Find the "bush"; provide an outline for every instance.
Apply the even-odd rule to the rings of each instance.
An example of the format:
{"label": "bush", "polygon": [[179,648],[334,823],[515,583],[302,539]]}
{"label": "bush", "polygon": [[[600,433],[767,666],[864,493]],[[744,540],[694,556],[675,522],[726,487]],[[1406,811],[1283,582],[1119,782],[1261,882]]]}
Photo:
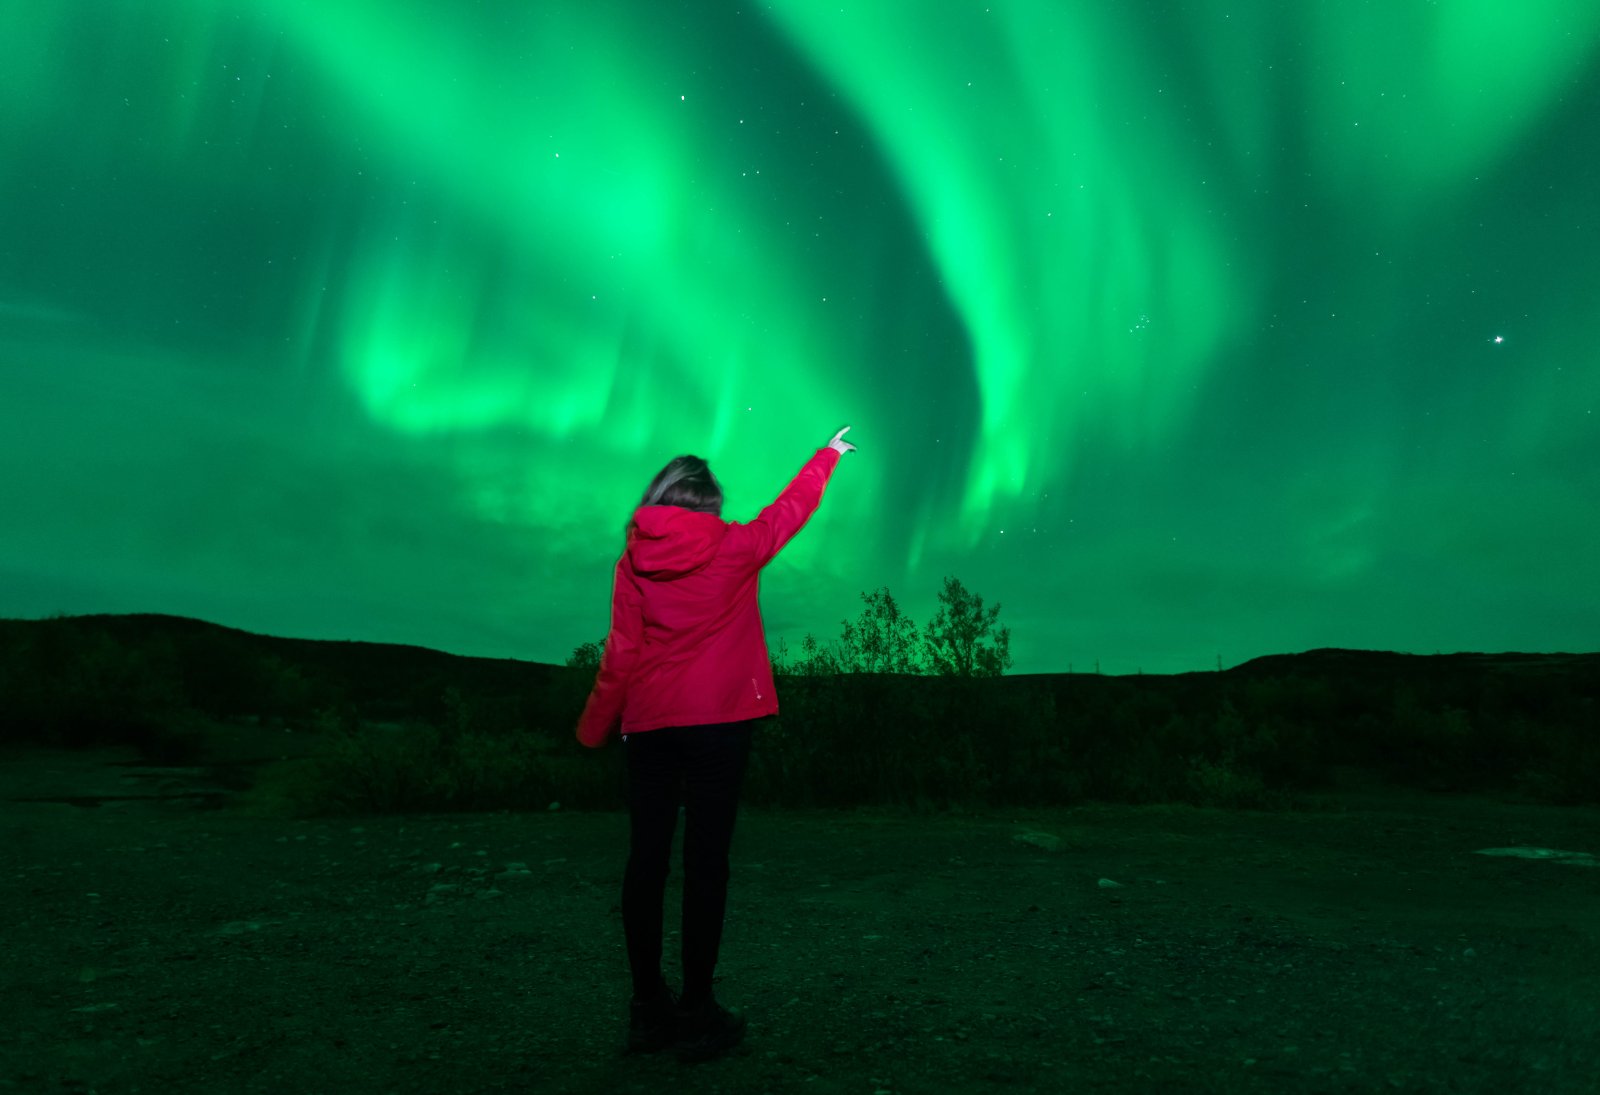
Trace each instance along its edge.
{"label": "bush", "polygon": [[606,639],[602,639],[597,642],[585,642],[578,645],[566,660],[566,667],[597,671],[601,664]]}
{"label": "bush", "polygon": [[1193,758],[1188,776],[1185,799],[1194,805],[1227,808],[1259,808],[1267,803],[1268,797],[1261,777],[1251,772],[1238,770],[1230,756],[1214,762],[1201,757]]}
{"label": "bush", "polygon": [[101,628],[69,619],[52,619],[23,637],[13,637],[9,644],[4,694],[0,694],[0,739],[71,748],[105,745],[132,745],[137,747],[171,738],[165,748],[177,749],[176,740],[187,732],[168,729],[180,722],[191,727],[195,719],[181,692],[182,673],[171,642],[157,640],[141,645],[125,644]]}
{"label": "bush", "polygon": [[[782,685],[782,715],[758,724],[742,800],[753,806],[789,808],[883,807],[911,811],[1066,805],[1085,799],[1130,803],[1180,802],[1224,808],[1283,808],[1293,805],[1295,791],[1325,783],[1329,740],[1382,742],[1384,760],[1399,778],[1460,782],[1482,770],[1476,753],[1485,741],[1498,742],[1503,755],[1528,757],[1516,786],[1552,803],[1592,801],[1600,781],[1600,755],[1593,734],[1548,728],[1517,717],[1494,731],[1459,708],[1430,709],[1415,695],[1397,697],[1389,711],[1364,715],[1331,739],[1306,722],[1315,710],[1286,702],[1284,685],[1256,713],[1247,692],[1228,693],[1202,681],[1175,687],[1150,680],[1084,676],[1046,681],[848,673],[786,677]],[[552,678],[543,693],[512,702],[448,689],[439,697],[439,722],[417,721],[398,730],[360,729],[354,710],[324,712],[319,725],[337,745],[326,759],[273,775],[279,796],[312,808],[350,811],[508,809],[580,808],[615,809],[627,799],[622,749],[578,749],[570,736],[593,675],[575,670]],[[525,711],[529,725],[509,727]]]}
{"label": "bush", "polygon": [[1536,800],[1554,805],[1600,804],[1600,735],[1592,721],[1546,735],[1546,756],[1530,762],[1517,773],[1514,787]]}
{"label": "bush", "polygon": [[1029,803],[1064,803],[1078,797],[1064,730],[1056,721],[1053,695],[1046,687],[902,676],[845,674],[830,678],[793,678],[784,686],[782,716],[760,726],[746,779],[745,800],[767,806],[808,807],[875,805],[924,810]]}
{"label": "bush", "polygon": [[411,722],[396,728],[353,725],[335,713],[323,712],[318,721],[327,745],[321,755],[275,764],[259,781],[246,807],[253,812],[297,816],[471,811],[504,809],[541,810],[556,802],[567,808],[604,807],[613,804],[616,788],[610,780],[597,780],[583,758],[564,754],[569,744],[536,734],[487,733],[474,730],[445,733],[431,724]]}

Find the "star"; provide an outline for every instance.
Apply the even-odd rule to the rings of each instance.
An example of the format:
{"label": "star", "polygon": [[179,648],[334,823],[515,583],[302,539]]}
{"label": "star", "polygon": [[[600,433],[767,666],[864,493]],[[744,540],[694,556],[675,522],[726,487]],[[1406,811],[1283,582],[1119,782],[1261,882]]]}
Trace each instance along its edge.
{"label": "star", "polygon": [[1503,336],[1498,335],[1493,337],[1492,341],[1496,344],[1502,344],[1505,340]]}

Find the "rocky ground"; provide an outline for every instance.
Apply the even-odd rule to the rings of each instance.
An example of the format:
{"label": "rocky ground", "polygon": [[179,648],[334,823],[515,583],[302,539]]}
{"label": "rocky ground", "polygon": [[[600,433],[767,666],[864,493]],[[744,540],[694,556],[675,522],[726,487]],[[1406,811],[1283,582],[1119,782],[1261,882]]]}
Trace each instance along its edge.
{"label": "rocky ground", "polygon": [[[37,1092],[836,1092],[857,1095],[961,1091],[1368,1092],[1595,1092],[1600,1063],[1600,875],[1592,858],[1480,853],[1514,848],[1600,853],[1600,809],[1543,807],[1484,798],[1342,790],[1287,814],[1113,805],[922,820],[867,813],[743,814],[737,831],[717,997],[749,1016],[747,1042],[731,1055],[703,1065],[621,1055],[629,983],[618,900],[628,838],[625,813],[372,817],[308,821],[248,817],[233,807],[248,748],[212,766],[152,770],[130,753],[11,752],[0,759],[0,932],[6,944],[0,1091]],[[668,975],[676,981],[678,869],[668,889]]]}

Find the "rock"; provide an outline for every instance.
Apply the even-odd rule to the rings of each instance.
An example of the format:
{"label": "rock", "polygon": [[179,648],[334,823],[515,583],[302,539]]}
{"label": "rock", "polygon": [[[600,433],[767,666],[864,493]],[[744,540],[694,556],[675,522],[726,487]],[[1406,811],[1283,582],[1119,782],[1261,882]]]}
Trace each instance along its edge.
{"label": "rock", "polygon": [[1031,844],[1048,852],[1055,852],[1060,850],[1061,842],[1060,838],[1052,834],[1039,831],[1030,831],[1013,836],[1015,841]]}
{"label": "rock", "polygon": [[1506,856],[1547,860],[1574,865],[1593,867],[1600,867],[1600,860],[1590,853],[1558,850],[1534,847],[1519,846],[1515,847],[1490,848],[1477,850],[1476,854],[1495,856]]}
{"label": "rock", "polygon": [[448,895],[459,894],[463,888],[460,884],[441,883],[433,886],[426,895],[425,905],[433,905],[438,903]]}

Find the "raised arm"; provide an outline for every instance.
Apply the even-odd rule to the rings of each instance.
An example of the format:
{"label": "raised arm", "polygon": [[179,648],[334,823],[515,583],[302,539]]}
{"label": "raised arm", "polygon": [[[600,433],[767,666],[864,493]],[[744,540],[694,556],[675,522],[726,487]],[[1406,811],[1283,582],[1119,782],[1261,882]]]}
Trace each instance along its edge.
{"label": "raised arm", "polygon": [[798,533],[818,507],[832,472],[846,451],[855,451],[856,446],[841,439],[850,428],[846,426],[828,444],[814,454],[776,500],[763,509],[760,514],[745,526],[745,534],[752,538],[751,549],[758,567],[763,567]]}

